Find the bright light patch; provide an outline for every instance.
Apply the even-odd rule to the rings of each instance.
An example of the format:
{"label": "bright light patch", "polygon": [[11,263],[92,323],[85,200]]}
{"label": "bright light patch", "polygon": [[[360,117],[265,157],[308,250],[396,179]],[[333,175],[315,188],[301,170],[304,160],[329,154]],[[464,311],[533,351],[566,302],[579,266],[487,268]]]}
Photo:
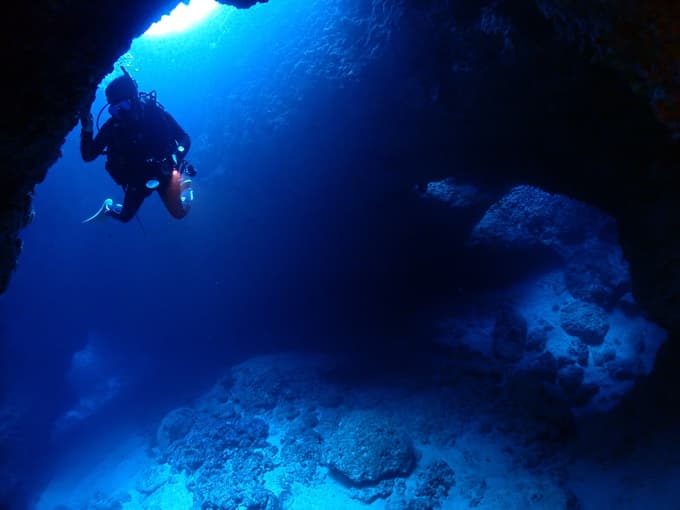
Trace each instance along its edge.
{"label": "bright light patch", "polygon": [[164,15],[159,21],[151,25],[149,29],[144,34],[154,36],[183,32],[206,18],[219,4],[213,0],[190,0],[189,4],[181,3],[168,15]]}

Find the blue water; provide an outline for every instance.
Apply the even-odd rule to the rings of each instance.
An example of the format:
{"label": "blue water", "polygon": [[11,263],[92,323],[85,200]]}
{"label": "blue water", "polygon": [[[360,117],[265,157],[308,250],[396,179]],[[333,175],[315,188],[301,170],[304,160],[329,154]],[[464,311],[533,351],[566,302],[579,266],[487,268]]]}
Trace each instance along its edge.
{"label": "blue water", "polygon": [[185,221],[172,220],[155,195],[146,200],[136,220],[129,224],[81,225],[81,221],[95,211],[105,197],[122,198],[122,193],[104,170],[104,157],[86,165],[79,156],[79,127],[73,129],[62,148],[62,155],[34,194],[35,222],[22,233],[25,249],[9,290],[0,298],[4,344],[3,381],[10,395],[17,395],[21,412],[22,444],[11,453],[30,471],[46,462],[37,458],[78,436],[80,429],[52,441],[54,423],[78,404],[81,396],[67,376],[74,353],[92,347],[99,376],[116,378],[116,398],[109,399],[93,390],[93,398],[114,407],[102,421],[124,419],[116,405],[124,406],[132,417],[155,411],[200,387],[231,363],[263,350],[321,342],[316,335],[322,332],[326,343],[341,335],[338,319],[346,314],[352,282],[344,279],[361,264],[347,239],[358,216],[350,195],[334,195],[334,180],[342,180],[347,119],[336,121],[344,106],[331,100],[343,95],[335,66],[341,58],[359,70],[363,56],[346,47],[347,55],[326,55],[344,36],[337,19],[340,2],[309,2],[285,0],[243,11],[224,6],[192,30],[175,35],[139,38],[100,86],[92,110],[95,117],[104,103],[103,90],[110,79],[120,74],[118,64],[125,65],[144,92],[157,91],[159,101],[193,137],[189,159],[198,169],[195,206]]}
{"label": "blue water", "polygon": [[[78,126],[67,137],[61,157],[34,195],[35,221],[23,231],[24,250],[8,291],[0,299],[0,324],[3,340],[2,379],[10,440],[4,454],[16,479],[3,482],[35,503],[49,482],[63,475],[60,487],[79,483],[65,465],[87,471],[97,460],[138,435],[156,437],[156,427],[172,408],[189,406],[230,367],[258,355],[288,351],[361,353],[325,391],[317,390],[318,377],[289,360],[280,365],[306,382],[288,397],[274,396],[273,408],[244,405],[243,422],[259,424],[294,405],[332,409],[392,409],[395,396],[420,402],[450,398],[446,386],[420,393],[386,384],[372,391],[361,384],[366,370],[422,377],[419,355],[446,346],[471,354],[492,317],[497,303],[486,304],[487,292],[502,289],[533,325],[558,317],[565,291],[560,265],[564,255],[550,238],[533,251],[513,248],[500,252],[463,252],[468,231],[459,227],[482,217],[483,207],[466,210],[461,221],[442,214],[443,208],[413,195],[413,183],[399,173],[414,162],[424,140],[407,137],[396,126],[409,107],[399,101],[412,85],[404,78],[398,55],[405,48],[384,25],[365,23],[369,15],[390,19],[391,12],[374,13],[377,5],[345,0],[320,1],[278,0],[244,11],[222,6],[191,30],[176,35],[139,37],[100,85],[92,110],[95,115],[104,106],[103,89],[124,64],[144,92],[156,91],[159,100],[193,138],[189,160],[197,167],[196,202],[184,220],[172,219],[156,195],[146,200],[136,220],[129,223],[80,224],[108,197],[123,197],[104,169],[104,157],[87,164],[80,159]],[[641,341],[647,351],[637,373],[648,373],[664,334],[638,316],[629,317],[614,306],[610,335],[602,346],[590,349],[592,358],[609,356],[604,347],[618,349],[620,358],[634,358]],[[412,431],[425,459],[437,459],[435,444],[453,418],[447,405],[433,420],[427,439]],[[549,336],[546,349],[556,356],[572,356],[573,339],[562,333]],[[602,394],[620,398],[620,387],[589,365]],[[619,257],[610,221],[597,240]],[[477,481],[460,494],[463,502],[480,504]],[[235,391],[231,399],[263,398],[259,388]],[[437,322],[444,307],[452,324],[443,339]],[[451,440],[441,455],[453,464],[459,461]],[[116,472],[108,481],[111,490],[129,474]],[[419,419],[409,406],[404,406],[403,421]],[[489,457],[504,451],[501,444],[489,447]],[[348,389],[348,380],[363,387],[355,395]],[[289,486],[276,495],[283,502],[291,490]],[[290,508],[332,508],[321,506],[299,504]],[[271,380],[276,389],[283,385],[276,374]],[[467,395],[477,384],[457,389]],[[474,451],[474,439],[461,440]],[[305,396],[306,383],[317,391]],[[421,156],[431,164],[436,154]]]}

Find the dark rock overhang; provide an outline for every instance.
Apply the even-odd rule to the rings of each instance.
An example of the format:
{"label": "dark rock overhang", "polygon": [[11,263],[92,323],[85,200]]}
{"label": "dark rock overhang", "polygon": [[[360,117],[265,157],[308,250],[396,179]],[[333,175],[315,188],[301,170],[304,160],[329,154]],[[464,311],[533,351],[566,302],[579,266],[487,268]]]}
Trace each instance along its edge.
{"label": "dark rock overhang", "polygon": [[[528,53],[521,66],[540,65],[542,39],[533,41],[529,20],[539,14],[553,29],[552,37],[566,46],[580,48],[583,60],[597,61],[617,79],[621,88],[638,90],[636,105],[621,102],[620,107],[637,109],[645,127],[621,126],[621,132],[640,131],[642,150],[637,161],[628,161],[619,168],[606,167],[604,159],[601,173],[560,166],[549,172],[517,167],[514,175],[503,175],[502,179],[533,184],[583,200],[610,212],[620,223],[622,244],[630,262],[636,297],[654,320],[672,331],[680,330],[680,237],[680,205],[678,188],[671,176],[678,159],[677,142],[680,88],[676,59],[678,43],[679,6],[667,0],[636,2],[553,0],[490,2],[468,1],[410,0],[408,7],[439,29],[427,34],[427,39],[441,51],[431,61],[453,56],[450,26],[488,8],[503,15],[487,17],[487,24],[469,24],[502,40],[509,25]],[[113,63],[150,24],[175,6],[175,2],[165,0],[145,1],[54,2],[42,0],[16,7],[2,36],[5,94],[0,151],[5,168],[0,197],[0,293],[5,291],[21,250],[20,231],[32,219],[31,199],[35,185],[43,181],[49,168],[56,162],[67,134],[76,126],[79,111],[90,106],[98,84],[112,69]],[[222,2],[244,8],[257,2],[232,0]],[[566,96],[570,86],[580,86],[576,80],[558,91]],[[535,100],[542,101],[555,91],[544,91]],[[488,183],[502,178],[494,175],[484,175]],[[513,102],[511,94],[498,99]],[[578,139],[587,145],[588,133]]]}

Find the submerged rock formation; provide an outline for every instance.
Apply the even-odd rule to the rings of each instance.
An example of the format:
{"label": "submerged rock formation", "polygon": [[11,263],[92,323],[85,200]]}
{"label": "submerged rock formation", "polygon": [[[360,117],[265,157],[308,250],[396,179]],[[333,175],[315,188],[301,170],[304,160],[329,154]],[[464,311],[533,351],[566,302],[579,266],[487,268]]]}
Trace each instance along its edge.
{"label": "submerged rock formation", "polygon": [[518,378],[530,378],[550,396],[579,412],[610,409],[618,404],[631,387],[634,380],[651,372],[657,352],[666,340],[666,332],[645,318],[627,299],[630,283],[628,268],[612,228],[612,219],[596,209],[558,195],[554,195],[526,186],[518,186],[490,207],[471,231],[469,244],[477,249],[482,261],[485,251],[495,254],[486,267],[514,275],[522,268],[530,268],[506,285],[499,285],[478,296],[473,292],[462,294],[455,304],[447,308],[442,321],[440,343],[469,358],[468,363],[484,373],[494,373],[508,381]]}

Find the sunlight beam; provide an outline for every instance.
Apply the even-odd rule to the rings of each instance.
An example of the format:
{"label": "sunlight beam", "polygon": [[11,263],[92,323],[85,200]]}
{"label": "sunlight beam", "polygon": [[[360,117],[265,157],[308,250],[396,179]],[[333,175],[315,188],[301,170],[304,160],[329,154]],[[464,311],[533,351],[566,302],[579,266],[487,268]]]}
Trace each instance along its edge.
{"label": "sunlight beam", "polygon": [[183,32],[205,19],[219,4],[213,0],[190,0],[189,4],[179,3],[175,9],[168,15],[163,15],[159,21],[152,24],[144,35],[151,36],[159,36]]}

